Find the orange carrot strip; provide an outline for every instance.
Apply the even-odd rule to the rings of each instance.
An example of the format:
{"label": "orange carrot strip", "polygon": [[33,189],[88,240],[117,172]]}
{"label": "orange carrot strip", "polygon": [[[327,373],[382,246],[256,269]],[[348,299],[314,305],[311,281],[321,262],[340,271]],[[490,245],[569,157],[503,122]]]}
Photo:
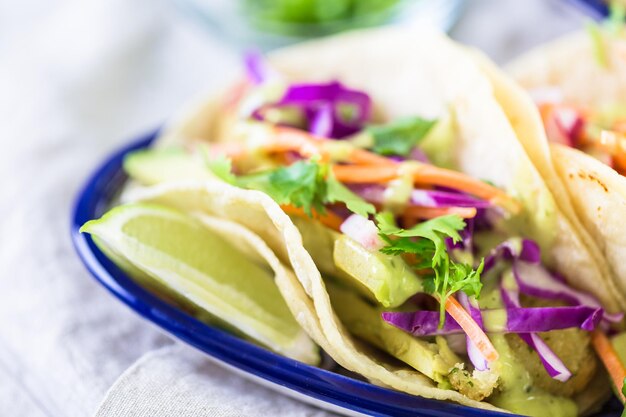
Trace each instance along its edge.
{"label": "orange carrot strip", "polygon": [[412,206],[408,206],[405,210],[403,214],[409,218],[430,219],[451,214],[456,214],[463,218],[469,219],[475,217],[477,213],[476,208],[470,207],[434,207]]}
{"label": "orange carrot strip", "polygon": [[[493,202],[495,204],[505,207],[514,213],[519,210],[519,203],[503,191],[493,186],[459,172],[424,164],[415,163],[413,176],[416,183],[444,186],[454,188]],[[333,172],[338,180],[345,183],[385,183],[400,176],[403,172],[402,165],[393,165],[359,166],[339,165],[333,166]]]}
{"label": "orange carrot strip", "polygon": [[449,296],[446,300],[445,309],[459,325],[481,353],[485,357],[488,362],[493,362],[497,360],[499,356],[497,351],[485,333],[476,322],[472,318],[468,312],[461,306],[454,296]]}
{"label": "orange carrot strip", "polygon": [[[305,156],[311,156],[319,154],[326,159],[330,159],[328,150],[324,148],[325,144],[335,143],[334,140],[312,135],[304,131],[287,127],[275,126],[273,137],[264,149],[272,151],[286,151],[291,150],[296,151]],[[395,161],[360,148],[354,148],[348,155],[348,161],[355,164],[372,165],[396,165]]]}
{"label": "orange carrot strip", "polygon": [[399,177],[399,167],[396,165],[384,165],[370,166],[360,165],[356,166],[344,165],[334,165],[332,169],[335,176],[340,182],[347,183],[385,183]]}
{"label": "orange carrot strip", "polygon": [[611,154],[614,155],[622,155],[626,154],[626,134],[621,133],[613,131],[602,130],[598,144],[601,147]]}
{"label": "orange carrot strip", "polygon": [[612,131],[613,130],[620,133],[626,134],[626,121],[622,120],[615,122],[612,127]]}
{"label": "orange carrot strip", "polygon": [[397,162],[391,159],[363,149],[356,148],[350,153],[349,158],[350,162],[355,164],[368,165],[397,165]]}
{"label": "orange carrot strip", "polygon": [[491,201],[498,205],[504,205],[508,208],[513,209],[518,209],[519,207],[517,202],[505,192],[491,185],[479,180],[475,179],[457,171],[450,170],[426,164],[420,164],[415,169],[414,177],[416,182],[454,188],[468,193],[483,199]]}
{"label": "orange carrot strip", "polygon": [[[334,230],[339,231],[340,227],[343,222],[343,219],[334,213],[328,210],[323,215],[312,209],[313,218],[319,221],[326,226]],[[285,213],[295,215],[302,217],[309,217],[302,208],[289,205],[281,205],[281,207]]]}
{"label": "orange carrot strip", "polygon": [[306,132],[291,128],[275,127],[272,130],[271,137],[263,147],[266,151],[275,152],[295,151],[300,153],[304,156],[312,156],[321,154],[321,142],[312,139]]}
{"label": "orange carrot strip", "polygon": [[626,399],[621,391],[622,386],[626,377],[625,365],[621,363],[621,362],[610,341],[604,333],[598,330],[591,333],[591,340],[594,348],[599,358],[600,358],[609,374],[623,403]]}

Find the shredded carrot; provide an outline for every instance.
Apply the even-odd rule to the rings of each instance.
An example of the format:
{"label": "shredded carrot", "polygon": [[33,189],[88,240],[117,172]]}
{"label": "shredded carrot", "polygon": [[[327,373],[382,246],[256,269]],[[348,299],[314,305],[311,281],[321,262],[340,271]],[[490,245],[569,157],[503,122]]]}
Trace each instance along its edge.
{"label": "shredded carrot", "polygon": [[555,106],[554,103],[539,103],[538,105],[538,109],[542,119],[544,125],[551,119],[553,111]]}
{"label": "shredded carrot", "polygon": [[427,164],[420,164],[415,170],[415,182],[454,188],[468,193],[483,199],[488,200],[496,204],[507,208],[514,212],[519,211],[519,203],[505,192],[485,182],[473,178],[459,172],[442,168]]}
{"label": "shredded carrot", "polygon": [[357,148],[352,150],[349,156],[350,162],[361,165],[390,165],[392,166],[397,165],[397,162],[391,159],[363,149]]}
{"label": "shredded carrot", "polygon": [[451,214],[456,214],[463,218],[469,219],[475,217],[477,213],[476,208],[470,207],[434,207],[412,206],[408,206],[402,215],[407,216],[407,220],[412,218],[421,219],[430,219]]}
{"label": "shredded carrot", "polygon": [[[511,211],[515,212],[519,210],[519,203],[503,191],[491,185],[456,171],[441,168],[426,164],[415,164],[413,177],[416,183],[451,187],[490,201]],[[393,165],[359,166],[339,165],[333,166],[333,172],[338,180],[345,183],[385,183],[396,178],[402,174],[402,166],[397,164]]]}
{"label": "shredded carrot", "polygon": [[335,165],[333,168],[333,173],[339,182],[356,184],[359,183],[385,183],[399,177],[399,167],[392,165],[371,166],[357,165],[359,166],[345,165]]}
{"label": "shredded carrot", "polygon": [[[327,148],[326,150],[324,144],[338,143],[336,141],[322,137],[316,136],[300,130],[292,128],[280,126],[275,126],[273,137],[264,148],[267,151],[281,152],[282,151],[296,151],[305,156],[321,155],[323,159],[327,160],[331,159]],[[347,158],[348,162],[361,165],[396,165],[397,163],[390,159],[369,151],[355,147],[348,153]]]}
{"label": "shredded carrot", "polygon": [[621,363],[619,357],[610,341],[604,333],[596,329],[591,335],[591,340],[594,348],[598,356],[603,363],[611,378],[623,403],[626,399],[622,393],[621,388],[626,377],[625,365]]}
{"label": "shredded carrot", "polygon": [[485,333],[469,314],[452,295],[446,299],[445,309],[459,325],[488,362],[493,362],[497,360],[499,356],[497,351]]}
{"label": "shredded carrot", "polygon": [[622,120],[615,122],[612,127],[612,131],[613,130],[620,133],[626,134],[626,121]]}
{"label": "shredded carrot", "polygon": [[626,175],[626,154],[617,154],[611,156],[611,162],[610,166],[614,168],[616,171],[622,175]]}
{"label": "shredded carrot", "polygon": [[[406,172],[405,168],[412,169],[415,182],[422,184],[444,186],[458,189],[484,199],[489,200],[514,212],[519,209],[518,203],[503,191],[482,181],[470,177],[462,173],[421,163],[414,163],[410,166],[404,166],[390,159],[362,149],[354,148],[348,155],[349,162],[357,165],[334,165],[333,170],[334,174],[339,181],[346,183],[385,183],[394,179]],[[324,159],[328,160],[330,156],[323,145],[331,140],[325,138],[317,137],[306,132],[293,128],[274,126],[268,131],[269,137],[263,147],[264,151],[278,153],[293,151],[297,152],[304,156],[320,155]],[[211,146],[212,152],[226,154],[234,159],[245,155],[245,148],[239,143],[222,143]]]}
{"label": "shredded carrot", "polygon": [[274,126],[271,138],[263,147],[263,149],[269,152],[278,152],[295,151],[306,157],[308,157],[321,154],[321,141],[314,139],[305,132],[297,129]]}
{"label": "shredded carrot", "polygon": [[[339,231],[340,227],[344,220],[336,214],[332,212],[327,210],[325,214],[321,214],[313,209],[312,212],[313,218],[319,221],[326,226],[334,230]],[[294,215],[302,217],[309,217],[302,208],[289,205],[281,205],[281,207],[285,213]]]}
{"label": "shredded carrot", "polygon": [[626,134],[621,133],[614,131],[602,130],[600,135],[599,146],[608,152],[613,155],[622,155],[626,154]]}

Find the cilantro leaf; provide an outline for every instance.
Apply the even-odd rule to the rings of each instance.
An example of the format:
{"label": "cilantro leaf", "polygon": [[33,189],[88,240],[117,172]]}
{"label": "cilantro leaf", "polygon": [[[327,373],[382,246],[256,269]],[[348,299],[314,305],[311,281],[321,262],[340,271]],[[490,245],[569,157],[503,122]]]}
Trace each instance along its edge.
{"label": "cilantro leaf", "polygon": [[447,256],[445,241],[445,237],[451,237],[454,243],[462,240],[459,231],[465,227],[465,223],[461,217],[457,215],[451,215],[441,216],[418,224],[410,229],[406,230],[398,228],[393,224],[393,217],[387,213],[376,215],[376,217],[381,233],[398,237],[420,237],[430,240],[434,245],[433,265],[438,265],[443,258]]}
{"label": "cilantro leaf", "polygon": [[462,291],[471,296],[479,296],[482,286],[480,275],[484,267],[484,258],[476,270],[470,265],[462,263],[457,263],[450,259],[446,245],[446,239],[451,238],[454,243],[462,239],[459,233],[465,226],[465,222],[457,215],[443,216],[426,221],[406,230],[396,227],[393,217],[390,213],[381,213],[376,216],[380,236],[387,244],[380,252],[392,255],[400,255],[406,253],[416,254],[418,262],[413,266],[417,269],[431,269],[432,273],[425,277],[424,290],[433,295],[440,301],[440,326],[443,326],[445,318],[445,304],[448,297],[458,291]]}
{"label": "cilantro leaf", "polygon": [[225,181],[243,188],[252,189],[263,191],[279,204],[289,204],[304,210],[307,215],[312,216],[314,210],[321,214],[325,213],[325,205],[335,203],[344,203],[349,210],[365,217],[376,212],[375,207],[361,198],[346,187],[334,177],[328,165],[320,163],[315,159],[298,161],[291,165],[253,174],[238,177],[231,173],[231,161],[223,157],[207,161],[209,168],[217,176]]}
{"label": "cilantro leaf", "polygon": [[387,124],[367,127],[366,131],[374,138],[374,144],[373,151],[382,155],[393,155],[408,156],[414,146],[421,141],[435,124],[437,120],[429,120],[418,117],[411,117],[409,118],[402,118]]}
{"label": "cilantro leaf", "polygon": [[313,208],[322,214],[324,211],[323,196],[325,192],[325,184],[322,171],[320,165],[312,161],[299,161],[287,167],[281,167],[269,174],[269,181],[272,189],[269,195],[280,204],[291,204],[297,207],[301,207],[311,217]]}
{"label": "cilantro leaf", "polygon": [[409,238],[398,238],[393,240],[386,236],[382,235],[383,240],[388,244],[380,250],[383,253],[393,255],[398,254],[409,253],[422,256],[430,260],[435,255],[434,246],[432,242],[425,239],[418,240],[416,241]]}
{"label": "cilantro leaf", "polygon": [[232,185],[236,183],[236,176],[232,172],[232,163],[230,159],[225,157],[222,155],[212,158],[209,157],[207,153],[205,153],[205,159],[207,167],[214,175],[226,182]]}
{"label": "cilantro leaf", "polygon": [[329,173],[326,182],[326,193],[325,202],[330,203],[341,202],[345,203],[347,208],[354,213],[355,213],[367,218],[369,214],[374,214],[376,211],[375,207],[354,193],[335,178],[331,171]]}

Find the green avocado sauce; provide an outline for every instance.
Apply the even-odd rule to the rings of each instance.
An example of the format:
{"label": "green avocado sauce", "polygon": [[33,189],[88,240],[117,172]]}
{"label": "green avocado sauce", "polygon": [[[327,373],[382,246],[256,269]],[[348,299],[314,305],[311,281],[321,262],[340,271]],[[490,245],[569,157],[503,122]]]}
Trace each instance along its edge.
{"label": "green avocado sauce", "polygon": [[[489,337],[499,354],[499,358],[494,365],[500,376],[500,391],[490,397],[488,401],[498,407],[517,413],[534,417],[575,417],[578,413],[578,408],[574,401],[567,398],[552,395],[534,385],[531,376],[520,361],[515,356],[504,335],[491,333]],[[497,282],[491,279],[484,288],[478,303],[482,309],[497,308],[502,308],[503,305],[497,285],[487,285]],[[494,316],[495,322],[486,324],[497,326],[506,326],[506,316]],[[506,275],[512,275],[509,269],[505,274],[504,280],[508,279]]]}
{"label": "green avocado sauce", "polygon": [[337,283],[327,280],[326,283],[333,306],[338,316],[351,333],[404,362],[437,382],[441,383],[445,381],[445,377],[452,366],[461,360],[447,348],[444,339],[438,343],[430,343],[415,337],[387,323],[382,319],[381,314],[385,309],[371,305],[360,297],[352,290]]}
{"label": "green avocado sauce", "polygon": [[542,250],[542,259],[547,266],[552,264],[547,256],[549,248],[553,245],[556,235],[558,209],[554,198],[544,183],[535,177],[536,171],[530,167],[524,166],[517,170],[515,179],[509,193],[522,203],[523,208],[520,213],[507,219],[499,226],[511,236],[520,236],[529,237],[536,241]]}

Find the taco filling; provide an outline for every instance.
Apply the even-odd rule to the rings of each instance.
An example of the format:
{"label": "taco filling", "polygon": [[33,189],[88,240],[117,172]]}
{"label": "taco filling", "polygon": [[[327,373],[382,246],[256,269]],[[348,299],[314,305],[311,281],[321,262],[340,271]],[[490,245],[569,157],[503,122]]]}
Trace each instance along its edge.
{"label": "taco filling", "polygon": [[[321,273],[334,310],[341,323],[359,341],[375,348],[373,355],[393,367],[413,369],[431,379],[440,389],[456,391],[471,400],[484,401],[509,411],[536,416],[578,416],[577,397],[589,389],[593,380],[603,376],[593,342],[599,333],[622,318],[621,314],[608,314],[596,297],[571,286],[563,275],[553,267],[537,241],[525,233],[524,219],[529,214],[516,198],[497,186],[456,170],[453,152],[457,136],[457,120],[452,109],[443,117],[434,118],[417,115],[385,121],[368,93],[336,81],[309,83],[289,83],[257,54],[246,58],[248,78],[228,93],[223,105],[222,142],[196,141],[185,150],[157,149],[135,152],[126,159],[125,168],[132,178],[145,185],[188,179],[217,179],[240,189],[261,191],[271,197],[291,219],[302,235],[302,243]],[[585,131],[578,115],[568,137]]]}

